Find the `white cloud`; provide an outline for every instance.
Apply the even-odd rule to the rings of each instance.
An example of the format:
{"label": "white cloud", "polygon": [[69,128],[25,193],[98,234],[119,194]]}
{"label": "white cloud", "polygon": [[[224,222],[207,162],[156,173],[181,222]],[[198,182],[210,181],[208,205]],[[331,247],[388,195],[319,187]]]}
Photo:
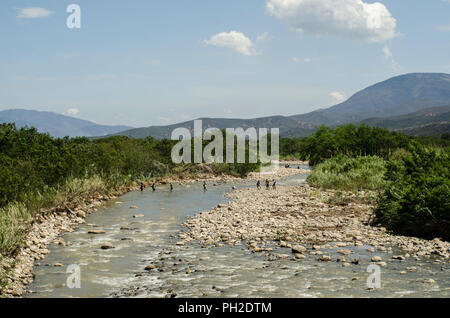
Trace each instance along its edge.
{"label": "white cloud", "polygon": [[393,57],[392,53],[389,47],[387,46],[386,46],[382,48],[382,52],[383,52],[385,58],[388,59],[392,59]]}
{"label": "white cloud", "polygon": [[33,19],[38,18],[42,18],[50,16],[53,12],[47,9],[38,7],[29,7],[27,8],[20,8],[17,17],[20,18]]}
{"label": "white cloud", "polygon": [[72,108],[68,109],[65,113],[66,115],[73,116],[77,116],[79,113],[79,109],[75,108]]}
{"label": "white cloud", "polygon": [[396,61],[394,58],[394,57],[390,48],[387,45],[382,48],[382,50],[383,54],[386,60],[390,61],[394,70],[399,70],[401,67]]}
{"label": "white cloud", "polygon": [[[450,32],[450,25],[440,25],[442,26],[438,26],[437,25],[436,30],[443,32]],[[449,0],[449,4],[450,2],[450,0]]]}
{"label": "white cloud", "polygon": [[333,99],[336,102],[340,103],[345,101],[346,99],[345,93],[344,95],[343,93],[338,91],[334,91],[329,94]]}
{"label": "white cloud", "polygon": [[243,33],[236,31],[232,31],[228,33],[226,32],[219,33],[213,36],[208,40],[203,41],[209,45],[213,45],[213,46],[230,48],[244,55],[248,56],[255,55],[256,51],[253,42],[247,37]]}
{"label": "white cloud", "polygon": [[264,32],[264,33],[258,35],[256,39],[258,41],[263,41],[267,39],[269,34],[268,32]]}
{"label": "white cloud", "polygon": [[300,32],[304,32],[318,36],[323,35],[329,35],[373,42],[383,42],[393,38],[397,35],[396,30],[396,20],[382,3],[366,3],[361,0],[267,0],[266,7],[269,13],[277,18],[294,30]]}
{"label": "white cloud", "polygon": [[298,63],[302,62],[302,61],[306,63],[310,63],[312,60],[311,58],[307,58],[303,59],[303,60],[297,57],[293,57],[295,58],[292,58],[292,60],[294,63]]}

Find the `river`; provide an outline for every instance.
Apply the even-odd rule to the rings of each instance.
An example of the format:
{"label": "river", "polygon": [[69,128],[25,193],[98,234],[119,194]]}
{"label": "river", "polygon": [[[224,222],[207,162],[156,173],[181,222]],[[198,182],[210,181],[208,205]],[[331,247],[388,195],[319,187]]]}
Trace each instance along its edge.
{"label": "river", "polygon": [[[87,218],[86,223],[73,232],[65,234],[62,238],[71,245],[63,246],[53,244],[49,247],[50,253],[43,262],[37,263],[34,270],[35,280],[26,297],[409,297],[450,297],[449,265],[445,264],[434,264],[433,259],[418,261],[407,259],[401,263],[393,262],[382,269],[381,277],[382,289],[367,290],[367,266],[354,266],[345,268],[338,262],[322,263],[312,257],[299,261],[270,259],[266,254],[253,254],[242,245],[231,247],[203,248],[196,244],[177,246],[176,234],[184,229],[180,225],[189,217],[227,201],[224,195],[231,190],[232,183],[208,184],[208,191],[204,192],[201,182],[188,185],[177,186],[172,193],[166,187],[157,189],[155,193],[149,191],[129,193],[114,201],[109,202]],[[80,289],[67,284],[67,267],[73,264],[80,267]],[[368,261],[373,255],[367,251],[368,246],[351,248],[355,257]],[[279,184],[292,186],[305,182],[306,174],[280,180]],[[415,266],[418,270],[405,276],[400,273],[407,266]],[[253,182],[241,181],[233,186],[242,187],[254,186]],[[106,234],[94,235],[87,233],[94,229],[102,229]],[[273,246],[275,253],[290,253],[287,249]],[[105,250],[100,247],[110,242],[115,248]],[[439,284],[423,283],[431,277]],[[338,257],[335,250],[329,250],[327,254]],[[143,270],[148,265],[155,267],[150,271]],[[383,260],[391,255],[383,254]],[[139,209],[129,209],[135,205]],[[403,253],[394,249],[396,254]],[[134,218],[135,214],[143,217]]]}

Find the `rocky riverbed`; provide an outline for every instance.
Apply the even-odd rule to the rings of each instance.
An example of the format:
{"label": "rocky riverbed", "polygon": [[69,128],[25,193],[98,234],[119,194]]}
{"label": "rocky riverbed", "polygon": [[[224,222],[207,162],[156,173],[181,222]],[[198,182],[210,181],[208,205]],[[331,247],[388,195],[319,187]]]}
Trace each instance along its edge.
{"label": "rocky riverbed", "polygon": [[[58,207],[41,211],[30,224],[28,228],[24,246],[15,257],[7,258],[0,258],[0,277],[6,277],[6,287],[0,287],[0,296],[18,297],[27,291],[29,285],[34,279],[33,269],[35,262],[43,260],[49,253],[49,244],[54,243],[64,246],[72,243],[66,242],[60,237],[63,233],[72,232],[81,224],[86,223],[85,219],[90,213],[94,212],[107,201],[114,199],[128,192],[138,190],[139,184],[127,187],[123,187],[120,191],[107,195],[93,194],[70,202],[66,202]],[[170,176],[158,179],[156,183],[158,187],[163,187],[170,183],[179,184],[188,184],[200,181],[206,181],[213,184],[237,181],[243,179],[227,175],[214,175],[208,165],[201,165],[200,170],[193,174],[180,176]],[[251,173],[247,179],[254,180],[265,178],[276,179],[297,174],[306,171],[301,169],[280,169],[271,174]],[[150,181],[144,181],[146,187],[150,187]]]}
{"label": "rocky riverbed", "polygon": [[[435,263],[447,263],[450,255],[450,244],[437,239],[431,241],[410,237],[391,235],[384,228],[370,226],[369,222],[373,214],[372,206],[359,198],[368,196],[366,192],[358,195],[347,194],[350,199],[346,204],[335,204],[332,199],[336,197],[336,191],[318,190],[304,184],[299,186],[289,187],[279,187],[275,190],[244,189],[232,192],[229,196],[232,200],[226,204],[221,204],[209,211],[205,211],[189,219],[183,224],[188,231],[180,233],[178,245],[183,245],[196,241],[205,247],[244,244],[255,253],[266,253],[275,258],[295,257],[299,259],[313,257],[321,261],[339,261],[345,266],[359,262],[346,247],[355,246],[370,246],[369,251],[374,254],[373,262],[385,267],[387,261],[402,260],[410,257],[417,260],[424,258],[436,257]],[[292,248],[292,255],[273,254],[271,246],[274,240],[279,246]],[[320,251],[331,248],[339,249],[340,258],[334,259]],[[376,256],[376,252],[391,253],[391,259],[382,259]],[[399,247],[405,252],[400,255],[392,255],[393,246]]]}

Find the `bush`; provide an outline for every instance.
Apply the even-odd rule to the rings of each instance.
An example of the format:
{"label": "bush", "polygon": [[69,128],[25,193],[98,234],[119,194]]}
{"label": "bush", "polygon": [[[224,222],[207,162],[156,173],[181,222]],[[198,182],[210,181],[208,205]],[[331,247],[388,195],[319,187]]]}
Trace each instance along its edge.
{"label": "bush", "polygon": [[384,174],[386,170],[384,160],[375,156],[359,157],[353,158],[342,155],[339,155],[315,166],[312,174],[308,177],[307,182],[312,186],[332,189],[347,190],[359,190],[366,189],[373,190],[380,189],[385,185]]}
{"label": "bush", "polygon": [[432,239],[438,237],[446,240],[450,240],[450,152],[448,148],[439,150],[433,149],[429,150],[414,142],[409,149],[411,155],[398,157],[390,160],[387,165],[386,179],[390,183],[386,190],[379,196],[375,222],[380,223],[390,230],[399,234],[415,236]]}
{"label": "bush", "polygon": [[381,128],[375,127],[371,127],[364,125],[357,126],[350,124],[338,127],[334,129],[323,126],[319,127],[315,133],[311,136],[306,138],[288,139],[281,139],[280,144],[280,152],[283,157],[295,156],[302,160],[309,160],[311,166],[313,166],[337,155],[345,155],[350,157],[367,156],[378,156],[386,159],[392,152],[399,148],[406,147],[409,143],[410,138],[400,133],[394,132]]}

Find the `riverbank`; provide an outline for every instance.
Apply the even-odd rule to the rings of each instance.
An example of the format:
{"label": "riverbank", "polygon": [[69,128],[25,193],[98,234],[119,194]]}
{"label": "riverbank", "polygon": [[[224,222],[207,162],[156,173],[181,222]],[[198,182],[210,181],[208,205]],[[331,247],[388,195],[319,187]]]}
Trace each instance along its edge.
{"label": "riverbank", "polygon": [[[368,251],[374,254],[373,261],[384,267],[389,262],[410,258],[420,261],[425,258],[435,258],[435,263],[447,263],[450,256],[450,243],[439,240],[426,240],[410,237],[391,235],[383,227],[374,227],[369,225],[373,215],[373,207],[369,198],[374,194],[360,191],[357,195],[345,192],[346,201],[336,200],[337,195],[343,195],[331,190],[318,190],[305,184],[299,186],[279,187],[275,190],[259,190],[252,188],[235,191],[229,194],[230,202],[226,204],[221,204],[209,211],[205,211],[186,221],[183,225],[188,231],[180,233],[178,245],[184,245],[195,241],[206,247],[244,244],[255,253],[266,253],[275,258],[295,257],[301,259],[313,257],[321,261],[339,261],[346,267],[360,262],[351,256],[352,252],[345,246],[367,246]],[[274,243],[279,246],[292,248],[292,255],[282,255],[274,254],[271,247]],[[320,251],[326,249],[338,249],[341,255],[337,260]],[[390,259],[381,259],[376,252],[392,254]],[[393,255],[393,247],[399,247],[404,251],[401,255]]]}
{"label": "riverbank", "polygon": [[[118,190],[107,194],[91,193],[63,202],[56,207],[42,210],[30,221],[27,227],[27,233],[24,241],[24,245],[14,257],[6,257],[0,258],[0,276],[3,280],[4,286],[0,285],[0,297],[19,297],[27,290],[28,286],[33,280],[33,268],[35,261],[43,260],[49,252],[48,248],[50,244],[54,243],[65,246],[67,243],[60,236],[65,233],[72,232],[81,224],[86,223],[85,219],[89,214],[94,212],[103,204],[127,193],[139,189],[140,183],[136,182],[131,185],[122,187]],[[170,183],[177,184],[187,184],[202,181],[213,183],[230,183],[243,179],[227,175],[215,175],[207,165],[200,165],[195,172],[188,174],[178,174],[154,179],[157,188],[166,186]],[[252,173],[248,175],[248,180],[263,180],[263,178],[277,179],[306,171],[301,169],[280,169],[271,175],[256,173]],[[151,185],[152,181],[147,180],[143,182],[147,188]]]}
{"label": "riverbank", "polygon": [[27,286],[32,282],[34,277],[33,272],[34,261],[43,260],[49,252],[48,247],[52,242],[61,245],[67,245],[59,236],[67,232],[73,232],[80,224],[84,224],[86,218],[89,214],[94,212],[103,204],[107,201],[114,199],[128,192],[136,190],[140,187],[137,182],[131,185],[122,187],[118,190],[108,194],[90,193],[72,200],[64,202],[57,207],[41,210],[28,224],[24,241],[24,245],[17,254],[11,257],[3,257],[0,261],[0,275],[4,280],[5,286],[1,286],[0,291],[0,297],[19,297],[27,290]]}

